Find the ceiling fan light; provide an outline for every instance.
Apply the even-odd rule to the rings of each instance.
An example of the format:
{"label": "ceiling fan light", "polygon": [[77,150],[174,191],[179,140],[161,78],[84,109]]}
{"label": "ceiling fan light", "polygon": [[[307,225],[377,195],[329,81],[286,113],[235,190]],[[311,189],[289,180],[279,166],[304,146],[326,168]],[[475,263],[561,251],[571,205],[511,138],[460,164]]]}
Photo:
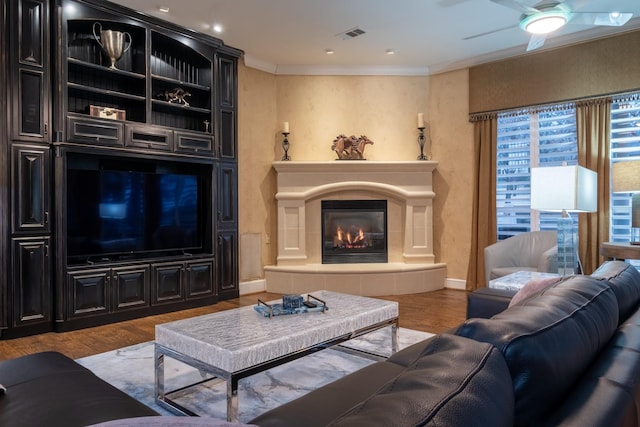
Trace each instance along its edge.
{"label": "ceiling fan light", "polygon": [[527,32],[534,34],[548,34],[564,26],[569,21],[570,15],[570,11],[557,7],[550,10],[544,10],[534,14],[523,16],[520,22],[520,27]]}
{"label": "ceiling fan light", "polygon": [[532,16],[524,19],[521,23],[521,28],[530,33],[535,34],[548,34],[564,26],[568,21],[564,16],[551,16],[547,15],[545,16]]}

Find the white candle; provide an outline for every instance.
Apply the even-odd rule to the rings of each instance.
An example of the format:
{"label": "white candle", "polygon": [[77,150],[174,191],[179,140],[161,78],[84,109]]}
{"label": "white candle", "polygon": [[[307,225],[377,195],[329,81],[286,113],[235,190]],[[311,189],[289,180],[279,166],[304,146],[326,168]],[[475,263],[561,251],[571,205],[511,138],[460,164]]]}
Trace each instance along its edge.
{"label": "white candle", "polygon": [[283,125],[283,133],[289,133],[289,122],[284,122]]}
{"label": "white candle", "polygon": [[423,113],[418,113],[418,128],[423,128],[424,126],[424,122]]}

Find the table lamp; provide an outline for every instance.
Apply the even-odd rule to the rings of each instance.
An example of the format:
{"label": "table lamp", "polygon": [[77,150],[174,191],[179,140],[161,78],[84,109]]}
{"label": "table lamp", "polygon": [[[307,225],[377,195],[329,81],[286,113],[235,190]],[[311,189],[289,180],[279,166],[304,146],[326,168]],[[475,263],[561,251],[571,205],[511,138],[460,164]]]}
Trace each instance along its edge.
{"label": "table lamp", "polygon": [[531,208],[542,211],[562,212],[562,216],[558,221],[557,233],[558,245],[558,274],[563,275],[574,274],[579,263],[578,254],[578,237],[569,212],[593,212],[597,210],[597,174],[591,170],[578,166],[556,166],[554,167],[531,168]]}
{"label": "table lamp", "polygon": [[612,165],[612,182],[613,192],[619,192],[634,193],[632,197],[631,222],[631,239],[630,243],[633,245],[640,245],[640,160],[628,161],[617,162]]}

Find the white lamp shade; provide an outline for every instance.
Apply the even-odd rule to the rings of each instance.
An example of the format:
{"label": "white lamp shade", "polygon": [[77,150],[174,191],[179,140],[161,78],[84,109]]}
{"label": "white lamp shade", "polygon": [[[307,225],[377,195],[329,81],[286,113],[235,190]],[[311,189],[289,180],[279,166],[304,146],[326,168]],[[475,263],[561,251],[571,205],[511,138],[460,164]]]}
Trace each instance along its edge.
{"label": "white lamp shade", "polygon": [[581,166],[560,166],[556,167],[531,168],[531,208],[543,211],[554,211],[595,212],[597,208],[597,173]]}

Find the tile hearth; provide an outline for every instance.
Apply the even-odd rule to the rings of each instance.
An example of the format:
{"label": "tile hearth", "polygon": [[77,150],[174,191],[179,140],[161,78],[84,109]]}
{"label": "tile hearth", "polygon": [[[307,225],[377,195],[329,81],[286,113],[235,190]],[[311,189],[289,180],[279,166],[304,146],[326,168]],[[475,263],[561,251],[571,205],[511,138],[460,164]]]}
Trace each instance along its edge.
{"label": "tile hearth", "polygon": [[[429,291],[443,288],[446,275],[446,264],[435,262],[433,251],[433,198],[432,173],[438,163],[434,161],[329,161],[307,162],[278,161],[272,163],[278,174],[278,252],[277,265],[264,267],[268,291],[283,293],[303,293],[318,288],[366,296],[404,294]],[[321,200],[381,200],[388,200],[388,263],[322,264]]]}

